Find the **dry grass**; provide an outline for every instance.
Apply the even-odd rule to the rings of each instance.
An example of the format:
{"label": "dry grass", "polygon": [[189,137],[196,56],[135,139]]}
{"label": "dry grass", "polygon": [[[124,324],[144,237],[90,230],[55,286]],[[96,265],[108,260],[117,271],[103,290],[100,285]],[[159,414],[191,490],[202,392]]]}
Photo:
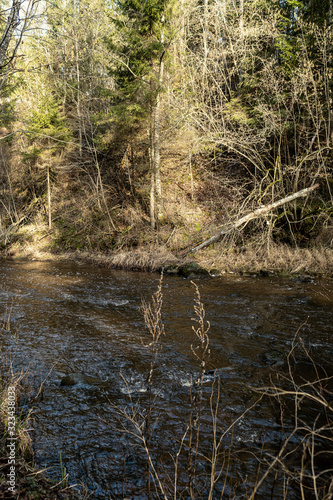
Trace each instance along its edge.
{"label": "dry grass", "polygon": [[144,247],[134,250],[121,250],[111,253],[99,251],[76,250],[57,253],[52,252],[52,236],[50,235],[46,226],[40,226],[36,227],[32,225],[24,227],[21,233],[21,237],[16,239],[14,243],[7,248],[5,256],[10,258],[21,259],[59,261],[69,261],[86,262],[100,266],[107,267],[112,267],[120,269],[146,271],[158,271],[164,264],[178,262],[178,259],[164,246],[154,246]]}
{"label": "dry grass", "polygon": [[1,388],[0,401],[0,424],[2,428],[7,429],[8,427],[8,421],[9,415],[8,411],[9,405],[9,393],[8,389],[10,388],[14,391],[16,399],[16,416],[15,432],[19,449],[20,455],[24,456],[32,454],[32,442],[28,431],[30,418],[30,413],[25,418],[19,417],[17,410],[17,404],[24,390],[22,383],[24,377],[23,373],[18,375],[11,375],[10,378],[5,377],[6,381]]}
{"label": "dry grass", "polygon": [[[163,187],[163,204],[164,214],[157,235],[151,231],[146,206],[142,201],[148,198],[145,169],[135,179],[136,198],[127,194],[122,198],[117,195],[116,188],[105,184],[106,202],[116,228],[114,229],[105,215],[105,208],[91,176],[82,173],[82,177],[75,179],[65,175],[59,178],[52,192],[53,214],[53,226],[50,232],[45,222],[45,208],[39,204],[33,207],[20,226],[15,224],[1,230],[0,237],[8,244],[2,253],[5,257],[35,260],[65,260],[82,261],[102,266],[144,271],[155,271],[165,264],[179,262],[184,251],[198,244],[216,232],[218,228],[239,216],[250,207],[238,178],[229,178],[227,169],[221,167],[221,171],[212,173],[209,159],[200,156],[190,159],[186,144],[179,139],[182,147],[176,142],[165,151],[162,175]],[[258,223],[254,231],[241,231],[231,235],[229,239],[197,254],[195,260],[209,270],[213,268],[223,272],[257,272],[264,269],[291,274],[304,273],[331,274],[333,268],[332,227],[328,226],[314,242],[314,249],[298,249],[272,243],[266,226]],[[141,169],[145,165],[142,159]]]}
{"label": "dry grass", "polygon": [[323,274],[332,275],[333,267],[333,249],[321,247],[311,249],[299,248],[292,248],[286,245],[271,243],[269,247],[259,247],[250,246],[246,247],[240,251],[236,248],[231,248],[225,252],[219,248],[209,249],[201,253],[200,258],[201,265],[208,268],[216,268],[223,272],[258,272],[264,270],[275,272],[281,272],[289,274],[302,274],[306,273],[315,274]]}
{"label": "dry grass", "polygon": [[127,270],[152,272],[157,271],[164,265],[168,263],[178,262],[178,259],[169,251],[163,247],[156,247],[152,249],[141,249],[115,252],[111,254],[106,254],[102,252],[89,252],[83,251],[67,252],[57,255],[51,255],[51,260],[85,262],[103,267],[108,267]]}
{"label": "dry grass", "polygon": [[110,262],[113,267],[135,270],[157,271],[164,264],[178,261],[168,250],[163,247],[157,247],[149,250],[144,249],[124,252],[118,252],[111,256]]}
{"label": "dry grass", "polygon": [[[149,227],[144,226],[141,231],[136,225],[127,232],[118,234],[116,246],[108,243],[109,233],[103,233],[100,228],[95,230],[95,235],[90,237],[101,244],[102,250],[88,244],[76,249],[69,246],[68,250],[57,243],[61,229],[55,227],[51,232],[45,223],[39,220],[33,223],[19,227],[14,231],[11,242],[3,252],[3,256],[18,259],[43,260],[63,260],[82,261],[101,266],[131,270],[150,271],[158,271],[162,265],[181,262],[182,249],[193,245],[202,234],[202,226],[198,222],[198,227],[184,223],[184,213],[182,217],[183,223],[175,226],[166,222],[159,231],[159,243],[154,242],[153,236],[149,232]],[[223,241],[196,254],[195,259],[199,264],[209,270],[213,268],[222,272],[258,272],[264,270],[289,274],[302,274],[306,273],[332,275],[333,265],[333,249],[328,240],[324,242],[317,240],[313,248],[294,248],[287,245],[274,243],[264,230],[249,242],[244,239],[241,247],[235,238],[230,237],[228,241]],[[73,231],[74,242],[87,237],[78,232]],[[331,238],[332,231],[327,230],[324,237]],[[131,240],[138,242],[138,246],[131,248]],[[137,212],[133,208],[132,217]]]}
{"label": "dry grass", "polygon": [[[270,271],[276,273],[333,275],[333,249],[320,246],[316,248],[292,248],[286,245],[271,243],[269,247],[249,245],[241,249],[232,246],[226,250],[219,245],[214,248],[205,249],[196,255],[195,260],[206,269],[216,269],[223,273],[247,272],[256,273],[263,271]],[[17,241],[8,248],[5,257],[20,259],[59,261],[70,261],[85,262],[95,265],[120,269],[154,272],[159,270],[163,265],[182,262],[181,258],[172,253],[166,246],[150,246],[133,249],[115,251],[111,253],[91,251],[66,251],[59,253],[52,253],[50,246],[50,236],[37,230],[33,234],[33,240],[27,241]]]}
{"label": "dry grass", "polygon": [[38,222],[22,226],[16,229],[11,238],[12,243],[8,245],[4,253],[5,257],[13,257],[17,259],[23,259],[46,260],[50,258],[50,252],[51,238],[47,226],[42,222]]}

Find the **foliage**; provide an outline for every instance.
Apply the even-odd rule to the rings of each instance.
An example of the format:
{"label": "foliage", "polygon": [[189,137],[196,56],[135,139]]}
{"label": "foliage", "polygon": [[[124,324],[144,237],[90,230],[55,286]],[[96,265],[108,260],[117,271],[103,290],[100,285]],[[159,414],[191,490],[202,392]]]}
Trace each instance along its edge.
{"label": "foliage", "polygon": [[64,142],[68,142],[71,138],[71,132],[67,124],[67,118],[61,109],[61,105],[59,103],[52,99],[52,96],[47,96],[41,100],[36,110],[35,108],[32,112],[29,125],[32,140],[38,139],[43,142],[45,148],[45,142],[50,145],[50,140],[52,140],[52,149],[56,150],[62,147]]}
{"label": "foliage", "polygon": [[[112,60],[113,64],[109,68],[110,73],[114,76],[116,84],[115,95],[115,103],[120,106],[118,115],[127,120],[144,120],[149,112],[152,100],[158,91],[158,76],[155,65],[160,58],[164,57],[164,53],[169,42],[170,32],[168,28],[168,21],[171,14],[172,1],[168,0],[159,1],[155,0],[144,1],[138,0],[124,0],[117,3],[116,12],[111,14],[111,19],[117,30],[112,37],[105,38],[109,50],[115,54],[116,58]],[[161,37],[162,29],[164,34],[165,40]]]}
{"label": "foliage", "polygon": [[[105,234],[105,241],[123,246],[122,228],[127,228],[128,242],[148,241],[138,237],[156,217],[159,233],[154,236],[166,242],[174,230],[184,237],[173,248],[181,248],[190,243],[191,237],[200,238],[209,227],[227,222],[263,204],[270,203],[318,182],[321,188],[313,199],[288,206],[275,215],[266,238],[294,245],[309,245],[331,221],[332,185],[332,0],[252,0],[247,2],[195,0],[120,0],[114,4],[104,0],[55,0],[31,22],[30,35],[16,61],[18,72],[4,83],[1,90],[2,124],[7,130],[27,131],[26,140],[17,133],[2,150],[3,168],[1,177],[7,189],[3,209],[6,220],[20,220],[27,192],[39,199],[39,207],[45,204],[46,169],[50,168],[49,193],[57,194],[54,206],[55,213],[65,205],[64,197],[74,195],[91,201],[87,209],[91,221],[95,210],[113,234]],[[73,239],[64,238],[67,246],[76,245]],[[25,160],[23,166],[18,164],[18,153]],[[262,226],[256,225],[255,231],[262,234]],[[73,233],[78,221],[73,219]],[[249,229],[244,238],[251,238]]]}

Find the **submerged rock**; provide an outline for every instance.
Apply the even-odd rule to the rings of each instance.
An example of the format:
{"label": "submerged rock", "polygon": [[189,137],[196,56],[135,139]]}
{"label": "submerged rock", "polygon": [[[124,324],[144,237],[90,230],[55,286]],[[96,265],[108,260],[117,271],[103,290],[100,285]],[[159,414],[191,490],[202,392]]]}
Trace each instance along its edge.
{"label": "submerged rock", "polygon": [[[209,370],[204,372],[202,378],[203,383],[210,382],[217,380],[223,377],[224,376],[229,375],[235,369],[231,366],[226,366],[226,367]],[[198,383],[200,380],[200,375],[197,380]]]}
{"label": "submerged rock", "polygon": [[160,272],[163,272],[164,275],[179,275],[179,266],[176,264],[169,264],[161,267]]}
{"label": "submerged rock", "polygon": [[209,272],[198,264],[196,263],[189,263],[179,268],[179,274],[184,277],[190,279],[210,276]]}
{"label": "submerged rock", "polygon": [[306,283],[313,282],[313,277],[309,275],[300,275],[297,279],[298,282],[301,283]]}
{"label": "submerged rock", "polygon": [[61,379],[60,386],[64,386],[85,385],[94,385],[103,383],[104,382],[100,379],[96,377],[91,376],[84,374],[77,373],[73,373],[65,376]]}
{"label": "submerged rock", "polygon": [[261,355],[261,358],[262,362],[268,365],[273,366],[283,366],[285,363],[285,356],[283,352],[273,349],[272,350],[265,352]]}
{"label": "submerged rock", "polygon": [[[193,262],[186,264],[182,265],[172,264],[165,265],[160,268],[160,272],[163,272],[164,275],[175,275],[180,276],[191,279],[195,278],[206,277],[212,276],[209,272],[198,264]],[[213,270],[216,271],[218,274],[218,270]]]}
{"label": "submerged rock", "polygon": [[258,274],[258,276],[267,277],[271,277],[275,276],[276,273],[272,270],[268,269],[261,269]]}

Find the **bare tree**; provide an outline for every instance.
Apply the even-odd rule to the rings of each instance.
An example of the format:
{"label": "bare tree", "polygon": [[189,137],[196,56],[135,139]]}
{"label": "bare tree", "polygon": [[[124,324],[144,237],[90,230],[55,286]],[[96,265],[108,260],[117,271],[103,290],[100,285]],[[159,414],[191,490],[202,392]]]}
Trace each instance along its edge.
{"label": "bare tree", "polygon": [[[22,40],[23,34],[27,27],[27,24],[35,11],[35,8],[39,0],[29,0],[23,9],[23,0],[12,0],[11,6],[8,10],[9,14],[6,23],[5,28],[0,41],[0,69],[1,69],[9,65],[14,59],[19,46]],[[9,49],[10,43],[13,38],[16,31],[17,31],[17,36],[15,36],[15,43],[13,48],[10,52]]]}
{"label": "bare tree", "polygon": [[11,62],[15,54],[15,50],[12,54],[6,61],[7,54],[9,45],[13,35],[15,29],[19,23],[19,13],[21,5],[21,0],[13,0],[9,15],[7,21],[5,29],[0,42],[0,67],[2,68]]}

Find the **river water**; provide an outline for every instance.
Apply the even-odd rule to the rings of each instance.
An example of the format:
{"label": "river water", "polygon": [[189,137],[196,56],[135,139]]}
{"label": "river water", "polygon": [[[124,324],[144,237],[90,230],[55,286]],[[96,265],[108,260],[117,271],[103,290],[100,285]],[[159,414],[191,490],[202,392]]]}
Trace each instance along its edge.
{"label": "river water", "polygon": [[[142,444],[149,434],[150,461],[160,482],[151,480],[151,498],[168,498],[191,498],[203,498],[209,497],[214,415],[218,439],[233,421],[231,431],[224,434],[220,444],[212,498],[248,498],[256,480],[265,469],[264,461],[277,451],[295,422],[287,410],[281,420],[281,408],[275,399],[265,398],[246,413],[260,396],[253,388],[273,383],[279,372],[288,378],[289,374],[285,361],[298,330],[306,350],[324,375],[332,376],[333,281],[322,279],[314,280],[240,277],[229,275],[196,281],[209,325],[210,352],[205,371],[219,370],[204,376],[202,385],[195,383],[200,374],[200,363],[193,352],[199,344],[193,329],[195,287],[190,281],[177,277],[164,277],[162,286],[165,333],[161,339],[150,393],[147,382],[152,356],[151,339],[144,323],[141,307],[143,299],[149,301],[159,282],[158,274],[126,272],[69,263],[31,262],[1,262],[0,314],[3,319],[10,314],[11,332],[1,331],[3,349],[15,372],[24,371],[28,395],[20,404],[25,412],[25,404],[33,404],[32,434],[37,465],[48,468],[47,474],[58,481],[68,474],[68,484],[85,484],[93,499],[117,498],[148,499],[147,455]],[[274,474],[261,487],[256,498],[300,498],[299,493],[284,474]],[[315,370],[299,343],[294,354],[301,356],[296,371],[300,380]],[[76,385],[61,385],[61,380],[68,374],[77,374]],[[42,381],[43,385],[42,398],[32,399]],[[177,489],[175,493],[175,463],[177,472]],[[315,410],[309,404],[309,419]]]}

